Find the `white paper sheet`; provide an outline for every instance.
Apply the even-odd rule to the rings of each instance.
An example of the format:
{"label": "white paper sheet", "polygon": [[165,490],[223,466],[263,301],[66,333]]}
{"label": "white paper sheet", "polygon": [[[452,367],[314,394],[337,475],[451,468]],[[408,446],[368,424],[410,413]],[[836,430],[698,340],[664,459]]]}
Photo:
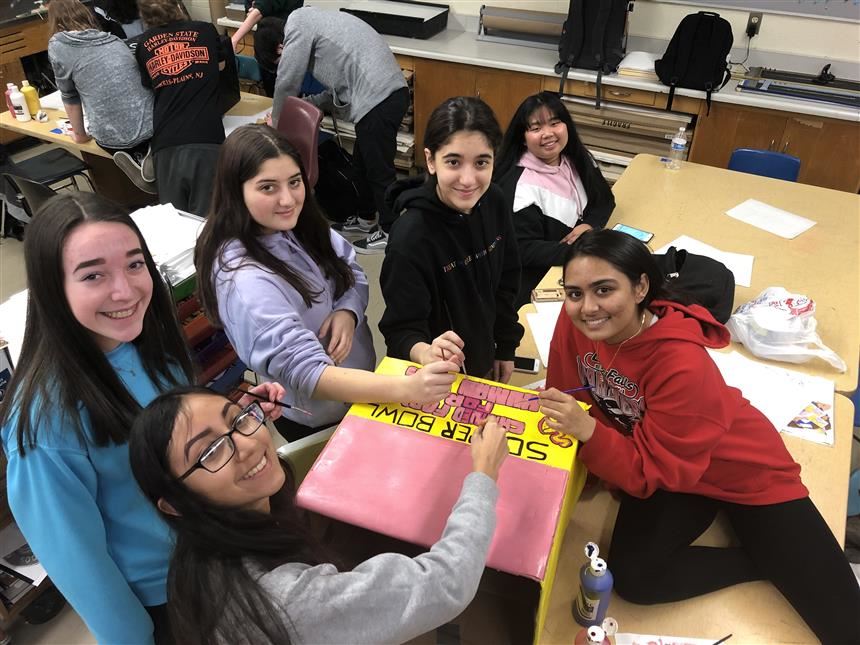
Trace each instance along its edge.
{"label": "white paper sheet", "polygon": [[247,116],[223,116],[222,120],[225,132],[225,136],[229,136],[234,130],[243,125],[256,123],[261,120],[264,120],[271,109],[267,109],[253,115]]}
{"label": "white paper sheet", "polygon": [[712,645],[718,638],[698,638],[674,636],[656,635],[646,635],[631,633],[617,633],[614,637],[615,645]]}
{"label": "white paper sheet", "polygon": [[833,414],[834,398],[834,382],[824,378],[808,376],[799,372],[757,362],[746,358],[736,352],[725,353],[708,350],[727,384],[740,389],[746,399],[766,416],[780,432],[793,435],[816,443],[833,446],[834,440]]}
{"label": "white paper sheet", "polygon": [[726,215],[780,236],[787,239],[793,239],[813,226],[817,222],[753,199],[749,199],[727,211]]}
{"label": "white paper sheet", "polygon": [[535,303],[536,313],[527,313],[526,318],[542,362],[544,366],[548,366],[549,348],[556,322],[562,307],[563,303],[559,302],[549,302]]}
{"label": "white paper sheet", "polygon": [[678,249],[683,249],[689,252],[709,257],[723,263],[734,275],[735,284],[750,288],[754,256],[745,254],[723,251],[686,235],[682,235],[655,252],[661,254],[666,253],[670,246],[674,246]]}
{"label": "white paper sheet", "polygon": [[28,291],[24,290],[13,295],[6,301],[0,305],[0,335],[8,344],[9,352],[13,365],[17,365],[23,341],[28,301]]}

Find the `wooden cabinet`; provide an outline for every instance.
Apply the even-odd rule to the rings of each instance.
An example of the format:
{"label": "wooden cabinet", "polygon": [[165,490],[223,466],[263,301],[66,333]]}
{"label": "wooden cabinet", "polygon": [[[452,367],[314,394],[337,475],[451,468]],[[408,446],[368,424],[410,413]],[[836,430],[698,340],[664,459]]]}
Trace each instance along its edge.
{"label": "wooden cabinet", "polygon": [[744,147],[785,152],[801,159],[799,182],[856,193],[860,188],[860,124],[852,122],[714,102],[709,116],[702,107],[690,155],[692,162],[726,168],[733,149]]}
{"label": "wooden cabinet", "polygon": [[415,82],[414,108],[415,126],[415,148],[416,164],[424,166],[423,138],[427,120],[434,109],[447,98],[458,96],[478,96],[489,104],[504,131],[519,104],[528,96],[541,90],[541,77],[529,74],[416,58],[414,62]]}
{"label": "wooden cabinet", "polygon": [[[47,50],[48,30],[46,21],[38,19],[32,19],[0,29],[0,87],[5,93],[7,83],[12,82],[20,87],[22,80],[26,78],[20,58]],[[0,129],[0,144],[6,144],[23,136],[5,129]],[[0,105],[0,112],[6,111],[7,107],[4,99]]]}
{"label": "wooden cabinet", "polygon": [[[608,85],[604,83],[602,87],[602,99],[607,101],[665,109],[668,98],[667,94],[654,91]],[[592,82],[575,80],[567,80],[564,89],[564,94],[587,98],[596,98],[596,83]],[[676,95],[673,104],[672,111],[693,114],[698,114],[702,100],[684,96]],[[543,78],[543,90],[557,92],[559,88],[559,78],[554,76],[548,76]]]}

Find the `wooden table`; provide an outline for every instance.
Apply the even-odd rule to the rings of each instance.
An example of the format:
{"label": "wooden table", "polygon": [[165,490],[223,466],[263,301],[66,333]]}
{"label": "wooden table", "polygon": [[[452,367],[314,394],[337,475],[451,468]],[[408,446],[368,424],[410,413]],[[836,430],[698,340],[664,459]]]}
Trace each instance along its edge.
{"label": "wooden table", "polygon": [[[127,177],[113,162],[112,155],[100,147],[92,140],[84,144],[75,143],[70,136],[50,132],[57,127],[57,120],[66,118],[66,113],[60,110],[47,109],[49,120],[46,124],[35,121],[19,122],[7,111],[0,114],[0,128],[20,133],[62,146],[80,155],[91,168],[91,176],[97,191],[101,194],[126,204],[138,205],[156,202],[154,196],[143,193],[136,188]],[[227,116],[250,116],[272,107],[272,99],[254,94],[242,93],[240,102],[227,112]]]}
{"label": "wooden table", "polygon": [[[821,361],[800,365],[772,362],[783,367],[834,380],[839,390],[850,391],[856,386],[860,340],[857,297],[860,292],[857,255],[860,224],[860,198],[852,194],[774,180],[688,163],[677,173],[666,171],[655,156],[638,155],[614,188],[617,206],[608,226],[621,222],[656,233],[650,246],[657,249],[683,233],[724,250],[756,255],[751,288],[736,287],[735,307],[755,296],[766,286],[779,285],[816,299],[820,335],[848,363],[849,371],[841,375]],[[815,643],[816,639],[793,609],[770,583],[759,582],[739,585],[687,601],[654,606],[640,606],[625,602],[613,593],[608,614],[619,620],[620,631],[718,639],[732,632],[735,643]],[[579,627],[572,618],[571,603],[577,591],[583,542],[598,541],[602,552],[608,552],[618,504],[607,491],[584,492],[574,510],[564,544],[542,639],[544,643],[571,642]],[[783,434],[787,448],[802,468],[802,477],[814,502],[840,543],[844,542],[854,407],[845,396],[835,395],[835,446],[828,447]],[[813,219],[818,224],[794,240],[786,240],[728,217],[723,211],[751,197]],[[733,542],[727,524],[721,516],[696,544],[727,545]],[[517,355],[538,356],[525,316],[534,306],[526,304],[520,311],[520,320],[527,329]],[[562,270],[553,267],[540,286],[556,286]],[[546,376],[543,369],[539,375],[515,374],[514,383],[523,384]],[[746,350],[734,342],[730,347],[755,360]]]}

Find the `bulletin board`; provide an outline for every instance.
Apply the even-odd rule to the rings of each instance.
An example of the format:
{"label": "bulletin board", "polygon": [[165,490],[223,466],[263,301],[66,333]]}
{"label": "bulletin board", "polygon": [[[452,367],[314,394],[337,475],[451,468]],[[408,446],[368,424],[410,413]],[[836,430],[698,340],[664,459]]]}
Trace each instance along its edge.
{"label": "bulletin board", "polygon": [[722,9],[758,11],[766,13],[796,14],[801,16],[860,22],[860,0],[657,0],[666,3],[693,5],[697,7],[712,7],[716,10]]}

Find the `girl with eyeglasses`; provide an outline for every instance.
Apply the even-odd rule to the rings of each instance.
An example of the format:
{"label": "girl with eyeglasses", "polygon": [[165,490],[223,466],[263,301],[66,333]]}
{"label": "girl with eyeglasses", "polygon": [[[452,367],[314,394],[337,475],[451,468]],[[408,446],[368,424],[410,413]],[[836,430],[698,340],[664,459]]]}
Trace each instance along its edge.
{"label": "girl with eyeglasses", "polygon": [[[24,252],[29,290],[28,311],[20,358],[0,408],[3,446],[7,461],[6,482],[9,505],[23,535],[53,581],[100,642],[170,643],[165,604],[167,566],[173,542],[168,527],[147,503],[133,479],[128,462],[128,436],[135,415],[161,391],[193,381],[193,369],[171,298],[137,226],[122,207],[92,193],[73,192],[52,198],[37,212],[27,230]],[[254,390],[273,400],[284,395],[281,387],[267,384]]]}
{"label": "girl with eyeglasses", "polygon": [[310,415],[287,409],[280,427],[296,438],[339,422],[352,402],[409,401],[427,403],[441,400],[450,390],[457,365],[439,360],[410,376],[390,376],[371,373],[377,362],[365,312],[370,294],[367,278],[357,261],[352,246],[329,227],[309,189],[300,156],[283,135],[264,124],[239,127],[225,141],[219,158],[212,208],[197,244],[195,255],[200,298],[212,323],[222,326],[239,356],[249,368],[287,387],[286,403],[310,411]]}
{"label": "girl with eyeglasses", "polygon": [[564,104],[554,92],[541,92],[525,99],[514,114],[502,141],[494,179],[502,189],[508,203],[512,205],[514,222],[522,264],[522,273],[517,300],[517,307],[530,301],[531,293],[551,266],[561,266],[570,245],[586,230],[603,228],[615,207],[614,197],[595,160],[580,139],[570,114]]}
{"label": "girl with eyeglasses", "polygon": [[508,452],[504,430],[491,418],[472,438],[473,472],[467,475],[440,540],[426,553],[413,558],[394,553],[379,554],[348,571],[339,571],[308,531],[295,504],[294,492],[277,457],[268,432],[260,431],[264,416],[255,403],[244,409],[203,388],[181,388],[157,397],[137,418],[129,440],[130,464],[142,491],[174,531],[177,540],[168,578],[168,605],[177,642],[196,644],[225,643],[397,643],[409,640],[455,618],[469,604],[477,589],[495,526],[495,503],[498,493],[495,481]]}

